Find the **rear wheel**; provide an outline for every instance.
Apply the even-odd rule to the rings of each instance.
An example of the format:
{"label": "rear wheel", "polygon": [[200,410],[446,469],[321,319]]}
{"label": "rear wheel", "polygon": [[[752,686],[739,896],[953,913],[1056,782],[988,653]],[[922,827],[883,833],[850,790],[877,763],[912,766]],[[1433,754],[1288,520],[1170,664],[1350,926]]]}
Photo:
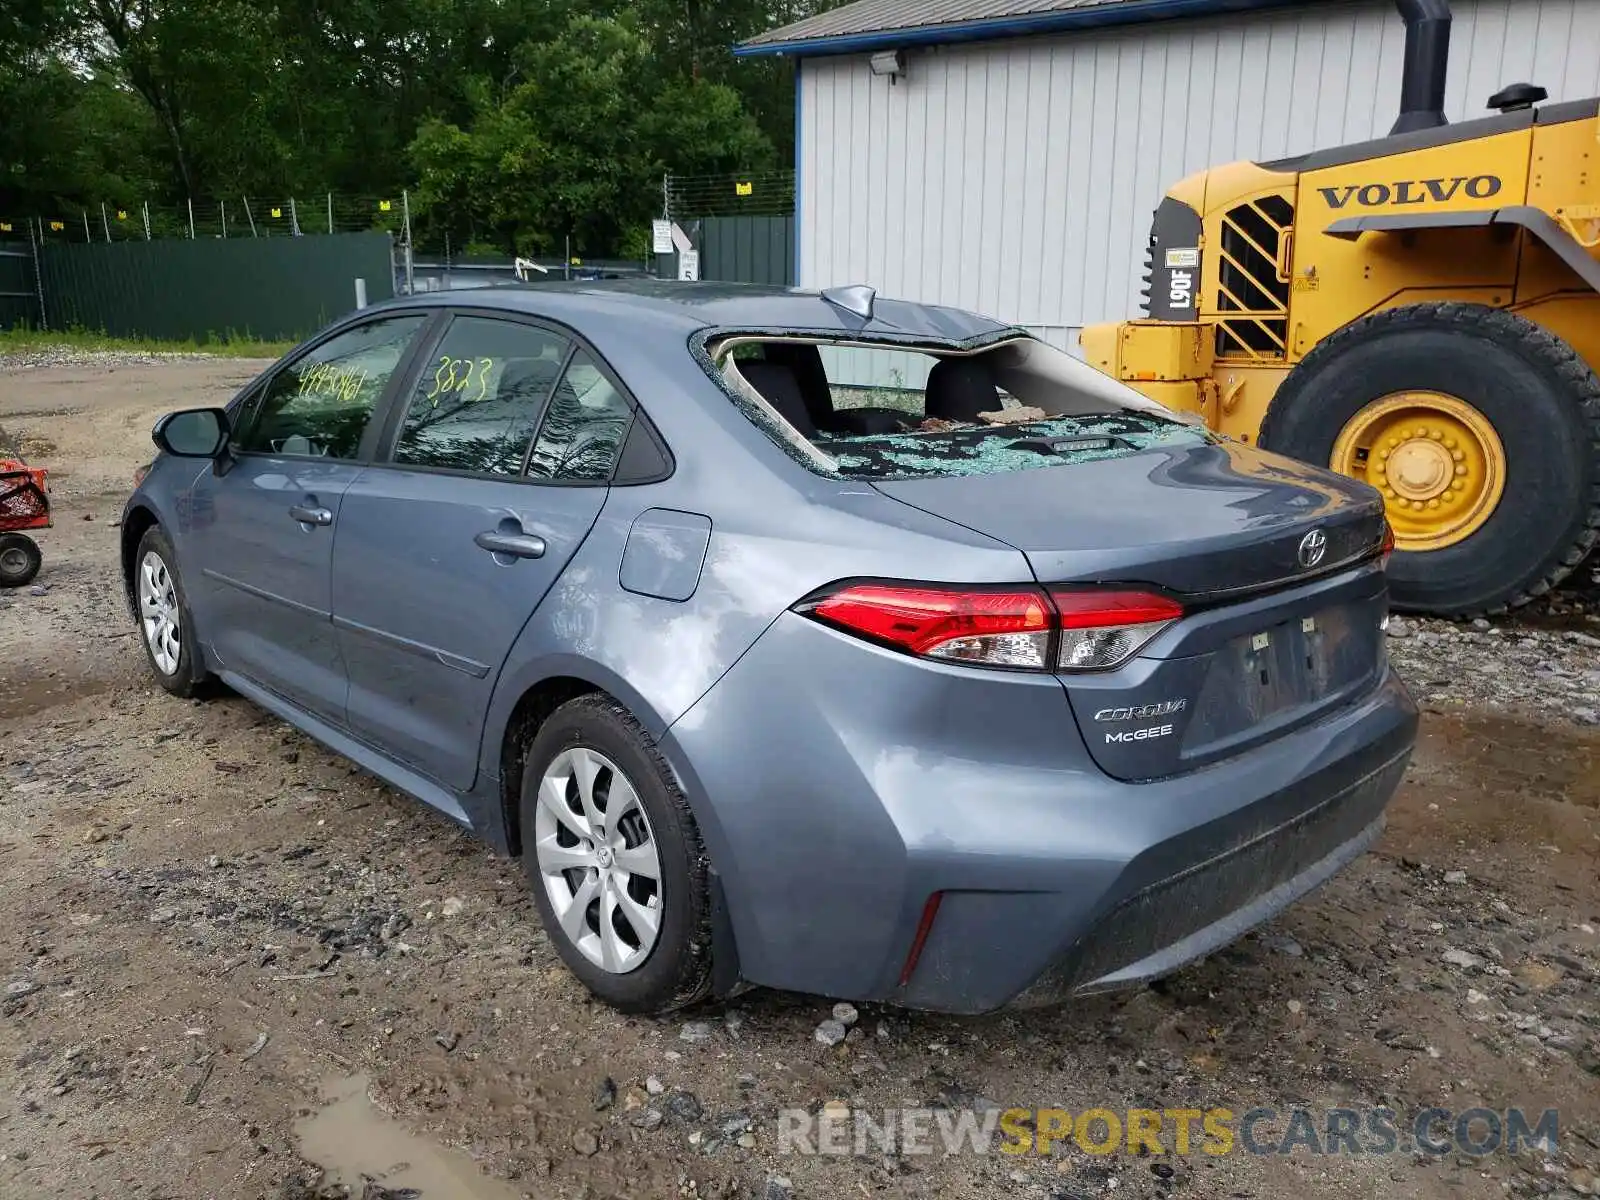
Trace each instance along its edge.
{"label": "rear wheel", "polygon": [[590,694],[563,705],[540,728],[525,757],[520,811],[524,868],[548,936],[571,971],[599,998],[625,1012],[664,1013],[690,1004],[706,995],[711,983],[711,940],[706,857],[693,816],[649,736],[627,710],[607,696]]}
{"label": "rear wheel", "polygon": [[1272,402],[1258,439],[1263,447],[1340,470],[1381,490],[1397,541],[1389,575],[1394,603],[1398,609],[1455,617],[1505,611],[1545,593],[1580,563],[1600,533],[1600,380],[1566,343],[1516,314],[1457,302],[1395,308],[1357,321],[1324,341],[1291,372]]}
{"label": "rear wheel", "polygon": [[33,540],[21,533],[0,534],[0,588],[14,588],[26,585],[36,577],[42,565],[42,555],[38,546]]}

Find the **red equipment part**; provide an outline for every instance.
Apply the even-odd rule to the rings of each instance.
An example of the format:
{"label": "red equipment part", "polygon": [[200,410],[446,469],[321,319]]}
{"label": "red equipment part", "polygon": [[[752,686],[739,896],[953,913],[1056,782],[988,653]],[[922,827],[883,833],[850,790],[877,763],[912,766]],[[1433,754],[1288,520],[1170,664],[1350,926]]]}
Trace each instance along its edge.
{"label": "red equipment part", "polygon": [[0,533],[51,527],[52,522],[46,469],[30,467],[19,459],[0,458]]}

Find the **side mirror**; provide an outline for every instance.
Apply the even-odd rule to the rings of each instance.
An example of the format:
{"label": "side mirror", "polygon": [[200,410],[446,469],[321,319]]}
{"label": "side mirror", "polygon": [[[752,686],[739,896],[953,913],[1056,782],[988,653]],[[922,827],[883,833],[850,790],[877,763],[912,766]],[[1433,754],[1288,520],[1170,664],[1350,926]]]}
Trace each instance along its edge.
{"label": "side mirror", "polygon": [[219,408],[200,408],[180,411],[168,414],[159,419],[152,432],[152,438],[156,446],[165,453],[181,458],[216,459],[225,451],[230,433],[228,417],[225,411]]}

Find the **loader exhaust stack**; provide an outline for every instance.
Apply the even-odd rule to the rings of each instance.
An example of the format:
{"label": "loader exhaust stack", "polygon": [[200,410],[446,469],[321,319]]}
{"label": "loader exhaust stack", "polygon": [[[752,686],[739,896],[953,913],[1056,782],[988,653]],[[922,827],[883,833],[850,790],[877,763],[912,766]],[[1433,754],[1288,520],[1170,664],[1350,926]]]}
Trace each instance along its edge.
{"label": "loader exhaust stack", "polygon": [[1397,6],[1406,25],[1406,36],[1400,113],[1391,131],[1391,135],[1439,127],[1448,123],[1443,111],[1452,19],[1449,0],[1397,0]]}

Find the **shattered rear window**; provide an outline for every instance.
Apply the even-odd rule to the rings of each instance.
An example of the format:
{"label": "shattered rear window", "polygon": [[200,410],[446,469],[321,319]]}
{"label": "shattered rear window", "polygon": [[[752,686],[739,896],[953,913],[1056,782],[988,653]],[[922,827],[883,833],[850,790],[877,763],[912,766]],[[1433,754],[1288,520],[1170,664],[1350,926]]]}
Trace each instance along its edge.
{"label": "shattered rear window", "polygon": [[1009,472],[1095,461],[1168,446],[1195,445],[1209,440],[1202,430],[1145,414],[1104,414],[1028,421],[1005,425],[950,425],[895,434],[819,440],[812,443],[836,463],[839,475],[887,481]]}
{"label": "shattered rear window", "polygon": [[1058,349],[1029,336],[1006,336],[985,344],[939,345],[906,339],[890,342],[771,332],[727,334],[708,347],[704,361],[747,415],[792,457],[815,472],[836,477],[891,480],[1013,472],[1121,457],[1167,446],[1191,446],[1215,440],[1195,413],[1175,413]]}

